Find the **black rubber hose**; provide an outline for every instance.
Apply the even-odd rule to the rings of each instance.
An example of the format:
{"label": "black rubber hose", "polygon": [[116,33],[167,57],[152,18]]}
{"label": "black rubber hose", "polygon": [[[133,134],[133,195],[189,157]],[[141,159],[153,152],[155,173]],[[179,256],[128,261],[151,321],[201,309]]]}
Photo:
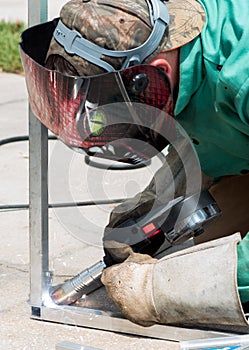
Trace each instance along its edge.
{"label": "black rubber hose", "polygon": [[[60,208],[67,207],[82,206],[103,205],[107,204],[120,203],[126,200],[127,199],[115,199],[111,200],[106,200],[84,201],[80,202],[64,203],[60,203],[48,204],[48,208]],[[22,135],[20,136],[15,136],[0,140],[0,146],[2,146],[11,143],[23,141],[28,141],[30,136],[26,135]],[[29,204],[11,204],[9,205],[0,205],[0,211],[8,210],[12,210],[29,209]],[[93,166],[100,167],[102,166],[99,164],[94,165],[96,164],[94,162],[90,162],[88,158],[86,156],[85,158],[86,164]],[[48,138],[50,140],[57,140],[58,138],[54,135],[49,135]],[[103,169],[107,167],[103,165]]]}
{"label": "black rubber hose", "polygon": [[[5,145],[9,143],[24,141],[28,141],[29,140],[29,136],[27,135],[23,135],[21,136],[17,136],[4,139],[0,140],[0,146]],[[54,135],[49,135],[48,138],[50,140],[57,140],[58,138]]]}

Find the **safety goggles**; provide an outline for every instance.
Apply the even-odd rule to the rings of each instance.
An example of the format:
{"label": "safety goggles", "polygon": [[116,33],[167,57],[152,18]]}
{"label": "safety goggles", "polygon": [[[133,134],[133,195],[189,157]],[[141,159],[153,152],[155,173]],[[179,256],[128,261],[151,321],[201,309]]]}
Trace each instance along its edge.
{"label": "safety goggles", "polygon": [[137,65],[118,71],[108,72],[97,76],[83,77],[71,76],[47,69],[44,65],[47,50],[58,20],[49,22],[32,27],[22,33],[22,41],[20,45],[20,50],[31,107],[34,114],[41,122],[67,145],[77,150],[83,151],[87,154],[133,164],[142,162],[154,156],[157,152],[162,150],[174,137],[174,121],[172,117],[173,112],[170,83],[166,75],[158,68],[148,65]]}

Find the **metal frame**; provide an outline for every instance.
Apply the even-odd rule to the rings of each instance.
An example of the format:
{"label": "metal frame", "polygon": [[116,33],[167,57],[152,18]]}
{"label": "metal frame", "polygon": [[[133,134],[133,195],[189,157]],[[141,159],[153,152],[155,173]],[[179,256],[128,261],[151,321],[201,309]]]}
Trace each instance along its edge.
{"label": "metal frame", "polygon": [[[224,336],[229,334],[221,332],[216,332],[158,325],[152,327],[146,328],[136,325],[125,319],[113,315],[109,312],[105,312],[95,309],[90,309],[72,306],[57,306],[53,304],[45,307],[43,302],[48,292],[51,285],[51,277],[49,271],[49,248],[48,207],[48,180],[47,176],[48,168],[48,130],[37,120],[30,109],[29,111],[29,187],[30,209],[29,217],[30,223],[30,292],[31,318],[66,324],[70,324],[104,330],[138,335],[147,337],[177,341]],[[29,26],[46,21],[47,19],[47,0],[28,0],[28,18]],[[57,349],[78,349],[79,345],[68,343],[58,345]]]}
{"label": "metal frame", "polygon": [[57,305],[45,306],[40,305],[39,317],[33,314],[31,318],[36,318],[42,320],[76,326],[98,329],[99,330],[109,331],[140,336],[176,342],[191,340],[208,338],[225,337],[232,335],[224,332],[208,331],[197,329],[191,329],[187,328],[161,325],[155,325],[151,327],[144,327],[134,324],[126,319],[118,317],[109,312],[105,312],[97,309],[91,309],[73,306],[55,306]]}
{"label": "metal frame", "polygon": [[[48,187],[47,183],[48,157],[48,131],[33,114],[29,107],[29,201],[30,209],[29,213],[30,245],[30,301],[34,308],[39,307],[41,303],[42,294],[46,284],[44,276],[44,271],[48,271]],[[28,0],[28,25],[30,26],[47,21],[47,0]]]}

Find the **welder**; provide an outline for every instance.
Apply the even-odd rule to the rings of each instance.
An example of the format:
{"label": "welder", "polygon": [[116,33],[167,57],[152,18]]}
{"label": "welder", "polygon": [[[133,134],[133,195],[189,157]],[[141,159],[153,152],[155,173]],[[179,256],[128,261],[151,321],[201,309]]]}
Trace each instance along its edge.
{"label": "welder", "polygon": [[[200,238],[196,238],[196,245],[169,255],[161,259],[155,259],[148,255],[135,253],[129,247],[104,241],[104,248],[114,264],[103,271],[102,280],[110,296],[129,320],[146,327],[155,323],[200,325],[215,324],[230,324],[248,326],[249,284],[249,172],[249,87],[248,44],[249,28],[247,24],[249,9],[246,3],[233,0],[154,0],[126,0],[119,2],[112,0],[71,0],[62,7],[59,20],[55,25],[53,37],[44,58],[43,67],[50,71],[57,71],[68,77],[89,77],[93,77],[95,96],[99,80],[98,76],[106,76],[105,81],[112,81],[114,91],[116,78],[122,76],[124,86],[126,70],[149,66],[156,75],[160,72],[170,81],[172,100],[168,94],[167,114],[171,115],[172,105],[175,119],[186,131],[197,153],[202,172],[202,188],[209,189],[222,211],[222,216]],[[186,189],[181,162],[175,161],[178,155],[173,148],[165,162],[142,193],[116,207],[111,214],[106,231],[118,225],[128,218],[136,218],[150,211],[155,203],[172,195],[172,189],[169,183],[169,164],[172,164],[175,181],[175,197],[192,191],[191,186]],[[104,128],[104,114],[95,114],[94,122],[86,118],[85,123],[97,137]],[[151,144],[161,142],[160,137],[155,138],[145,127],[143,138]],[[94,101],[90,97],[86,104],[94,109]],[[105,102],[109,101],[108,90],[104,90]],[[99,153],[107,150],[99,147]],[[149,69],[144,72],[149,75]]]}

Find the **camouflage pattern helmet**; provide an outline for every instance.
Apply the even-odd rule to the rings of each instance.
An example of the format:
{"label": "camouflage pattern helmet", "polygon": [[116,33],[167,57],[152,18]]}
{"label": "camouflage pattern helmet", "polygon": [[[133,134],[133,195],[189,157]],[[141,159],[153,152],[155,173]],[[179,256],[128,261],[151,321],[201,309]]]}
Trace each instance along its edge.
{"label": "camouflage pattern helmet", "polygon": [[186,44],[191,41],[198,36],[201,32],[206,22],[206,17],[204,9],[200,3],[196,0],[167,0],[166,4],[170,16],[168,40],[165,46],[163,51],[167,51],[175,49],[180,47]]}
{"label": "camouflage pattern helmet", "polygon": [[[152,30],[149,8],[146,0],[123,0],[119,2],[116,0],[71,0],[64,5],[60,12],[60,19],[68,28],[77,30],[83,37],[101,47],[111,50],[121,51],[128,50],[141,46],[148,38]],[[169,27],[167,27],[160,43],[156,50],[145,59],[143,63],[148,63],[162,51],[168,51],[179,47],[194,39],[201,31],[205,23],[205,15],[203,7],[195,0],[168,0],[164,2],[168,10],[170,17]],[[64,73],[80,75],[95,75],[104,72],[103,69],[74,54],[68,54],[60,44],[53,37],[47,55],[46,64],[46,68],[58,70]],[[105,61],[109,63],[117,70],[122,66],[122,59],[118,58],[104,57]]]}
{"label": "camouflage pattern helmet", "polygon": [[[71,0],[64,5],[60,12],[60,18],[63,24],[69,28],[78,31],[83,37],[99,46],[110,50],[121,51],[129,50],[140,46],[147,40],[150,35],[152,28],[149,9],[146,0],[124,0],[119,2],[116,0]],[[103,72],[103,69],[95,65],[76,55],[68,54],[60,44],[53,38],[48,51],[46,63],[47,68],[54,69],[59,68],[60,71],[64,71],[63,64],[72,71],[75,69],[79,75],[94,75]],[[166,44],[168,35],[168,31],[166,30],[158,47],[155,52],[146,59],[148,62],[159,53]],[[122,58],[105,57],[105,61],[109,63],[116,69],[120,69],[123,61]],[[56,61],[59,60],[60,67],[56,67]],[[60,60],[58,56],[62,57],[64,60]],[[65,59],[69,65],[65,64]]]}

